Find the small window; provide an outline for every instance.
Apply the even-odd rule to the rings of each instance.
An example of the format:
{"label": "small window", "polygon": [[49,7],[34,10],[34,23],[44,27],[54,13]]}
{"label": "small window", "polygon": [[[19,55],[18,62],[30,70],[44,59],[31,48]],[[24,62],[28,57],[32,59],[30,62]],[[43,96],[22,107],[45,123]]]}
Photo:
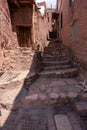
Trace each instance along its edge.
{"label": "small window", "polygon": [[49,16],[48,18],[48,23],[49,21]]}
{"label": "small window", "polygon": [[72,3],[76,0],[69,0],[70,4],[71,7]]}
{"label": "small window", "polygon": [[72,25],[72,31],[71,29],[72,36],[72,40],[76,40],[77,38],[77,32],[78,28],[77,21],[74,21]]}
{"label": "small window", "polygon": [[63,26],[63,14],[61,14],[61,29]]}

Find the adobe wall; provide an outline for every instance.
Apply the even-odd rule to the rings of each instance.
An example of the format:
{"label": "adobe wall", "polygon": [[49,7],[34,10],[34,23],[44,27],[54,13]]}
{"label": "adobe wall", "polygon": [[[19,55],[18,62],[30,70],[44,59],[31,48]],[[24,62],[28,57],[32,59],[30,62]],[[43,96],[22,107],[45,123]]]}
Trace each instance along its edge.
{"label": "adobe wall", "polygon": [[52,13],[55,12],[55,9],[48,8],[46,11],[48,15],[49,20],[48,25],[49,31],[52,31],[52,23],[53,25],[52,17]]}
{"label": "adobe wall", "polygon": [[12,30],[10,16],[8,5],[7,0],[0,0],[0,68],[1,68],[4,58],[4,50],[6,49],[10,49],[16,47],[17,45],[16,37],[15,33],[12,32]]}
{"label": "adobe wall", "polygon": [[[41,15],[41,12],[38,10],[37,9],[34,13],[34,30],[35,28],[34,32],[35,38],[35,43],[39,44],[40,46],[40,50],[42,50],[43,52],[44,47],[48,45],[49,41],[48,42],[49,35],[49,31],[52,31],[52,12],[56,11],[54,10],[56,9],[49,9],[45,8],[45,10],[44,15]],[[43,3],[39,3],[39,5],[40,7],[40,4],[44,4]]]}
{"label": "adobe wall", "polygon": [[35,44],[39,45],[38,44],[40,45],[40,50],[44,51],[43,50],[46,45],[47,45],[48,41],[47,42],[48,30],[49,30],[48,27],[49,29],[48,23],[48,19],[46,13],[42,16],[39,10],[38,10],[34,12],[34,30],[35,40]]}
{"label": "adobe wall", "polygon": [[11,13],[11,17],[12,21],[13,31],[16,32],[17,30],[16,31],[17,26],[22,26],[27,27],[32,26],[32,19],[33,11],[33,7],[31,6],[24,6],[20,8],[16,8],[16,11],[12,12]]}
{"label": "adobe wall", "polygon": [[[75,0],[73,4],[70,7],[69,2],[69,0],[59,0],[58,5],[58,10],[61,15],[62,12],[63,16],[63,26],[61,30],[60,28],[60,37],[65,45],[70,46],[73,51],[73,53],[77,60],[80,61],[81,64],[86,68],[87,68],[87,0]],[[71,35],[71,29],[72,25],[75,20],[76,20],[78,25],[77,38],[76,40],[72,40]]]}

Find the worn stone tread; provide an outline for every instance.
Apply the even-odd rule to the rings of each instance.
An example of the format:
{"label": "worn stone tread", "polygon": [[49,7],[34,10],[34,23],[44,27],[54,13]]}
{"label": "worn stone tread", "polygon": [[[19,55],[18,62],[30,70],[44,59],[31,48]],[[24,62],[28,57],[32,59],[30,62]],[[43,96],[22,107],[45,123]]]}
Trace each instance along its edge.
{"label": "worn stone tread", "polygon": [[55,76],[54,77],[56,76],[57,77],[63,77],[63,76],[68,74],[68,76],[73,75],[71,76],[76,75],[77,75],[78,71],[78,69],[76,68],[70,68],[65,70],[61,70],[57,71],[59,70],[55,71],[56,70],[52,71],[44,71],[40,73],[40,76],[47,77]]}
{"label": "worn stone tread", "polygon": [[69,64],[70,61],[68,60],[64,60],[62,61],[57,61],[51,62],[53,61],[47,61],[43,62],[43,65],[47,66],[51,66],[54,65],[52,66],[56,65],[54,66],[59,65]]}
{"label": "worn stone tread", "polygon": [[52,66],[44,67],[45,72],[46,71],[47,71],[51,70],[49,71],[54,70],[64,69],[73,68],[73,65],[60,65],[58,66]]}
{"label": "worn stone tread", "polygon": [[78,114],[87,116],[87,101],[83,101],[83,103],[81,100],[80,102],[74,103],[74,107],[76,111]]}
{"label": "worn stone tread", "polygon": [[54,116],[55,121],[57,129],[58,130],[73,130],[73,129],[69,121],[67,116],[64,114],[58,114]]}

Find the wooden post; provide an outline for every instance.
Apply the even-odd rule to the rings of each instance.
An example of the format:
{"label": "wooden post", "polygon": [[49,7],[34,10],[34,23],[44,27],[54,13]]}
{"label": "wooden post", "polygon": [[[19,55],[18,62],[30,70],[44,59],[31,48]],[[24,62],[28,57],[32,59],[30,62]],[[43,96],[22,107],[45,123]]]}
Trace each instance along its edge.
{"label": "wooden post", "polygon": [[35,37],[35,35],[34,30],[35,32],[34,27],[34,17],[35,5],[33,3],[32,15],[32,23],[31,32],[31,36],[32,44],[31,42],[32,46],[32,49],[34,49]]}

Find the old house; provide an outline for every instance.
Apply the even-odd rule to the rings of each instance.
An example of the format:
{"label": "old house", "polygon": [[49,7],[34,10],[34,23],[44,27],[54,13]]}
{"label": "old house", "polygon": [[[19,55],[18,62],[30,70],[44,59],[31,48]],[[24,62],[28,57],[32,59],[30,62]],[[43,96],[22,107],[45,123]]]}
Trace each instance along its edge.
{"label": "old house", "polygon": [[34,26],[33,25],[34,16],[33,14],[35,13],[33,13],[36,7],[36,5],[35,1],[31,0],[23,1],[25,0],[20,0],[16,1],[18,0],[14,1],[8,0],[10,12],[11,17],[12,27],[13,31],[16,32],[18,40],[18,43],[20,47],[26,47],[33,46],[34,39],[33,38],[34,33],[33,35]]}
{"label": "old house", "polygon": [[53,38],[58,39],[59,35],[58,34],[59,29],[58,22],[59,13],[57,11],[53,11],[52,14],[52,34]]}
{"label": "old house", "polygon": [[56,35],[53,33],[55,33],[54,29],[55,31],[55,20],[52,15],[55,11],[56,13],[56,10],[52,8],[48,8],[47,10],[48,20],[49,21],[48,26],[49,31],[48,36],[48,38],[53,38],[54,36],[52,35]]}
{"label": "old house", "polygon": [[43,50],[47,43],[48,30],[48,26],[49,22],[48,23],[48,18],[46,10],[46,2],[39,2],[41,3],[37,3],[38,9],[39,10],[35,11],[35,15],[36,17],[34,22],[35,30],[35,43],[38,45],[39,44],[41,50]]}
{"label": "old house", "polygon": [[52,14],[55,10],[56,9],[48,8],[46,7],[46,3],[44,0],[43,2],[37,3],[38,8],[35,12],[34,10],[34,17],[35,15],[34,21],[34,25],[35,29],[34,33],[35,39],[35,43],[38,45],[39,44],[41,50],[43,51],[44,47],[48,44],[48,41],[50,37],[50,33],[51,33],[53,29],[54,21],[52,18]]}
{"label": "old house", "polygon": [[[12,50],[19,47],[32,47],[33,49],[34,37],[34,11],[36,11],[37,7],[35,1],[31,0],[0,0],[0,69],[2,68],[2,65],[5,61],[4,62],[5,58],[5,50]],[[1,74],[2,72],[2,70],[0,70]]]}
{"label": "old house", "polygon": [[[34,0],[1,0],[0,3],[0,69],[2,65],[4,60],[4,50],[10,49],[11,50],[15,48],[22,47],[30,47],[33,49],[39,44],[42,50],[47,42],[48,28],[48,18],[46,12],[46,3],[44,2],[37,4],[36,3]],[[44,11],[42,15],[40,11],[41,7],[45,8],[44,9]]]}
{"label": "old house", "polygon": [[57,11],[59,14],[58,22],[59,28],[59,35],[65,45],[69,46],[71,48],[76,59],[87,69],[87,0],[81,0],[83,1],[77,0],[58,0],[57,3]]}
{"label": "old house", "polygon": [[36,11],[37,13],[38,8],[35,2],[36,1],[30,0],[1,0],[0,3],[0,69],[2,68],[2,64],[3,64],[5,58],[4,57],[4,50],[13,50],[14,48],[21,47],[32,47],[32,49],[35,42],[35,36],[34,34],[35,30],[34,22],[35,24],[35,19],[34,15]]}

